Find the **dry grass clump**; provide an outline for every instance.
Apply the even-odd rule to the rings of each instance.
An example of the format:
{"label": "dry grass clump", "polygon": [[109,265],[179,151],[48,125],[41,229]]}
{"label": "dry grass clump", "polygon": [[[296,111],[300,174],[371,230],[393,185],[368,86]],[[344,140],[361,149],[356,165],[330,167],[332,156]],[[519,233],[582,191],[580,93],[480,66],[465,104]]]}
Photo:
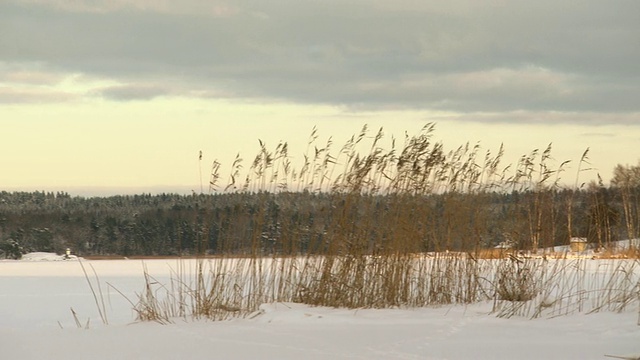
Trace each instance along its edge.
{"label": "dry grass clump", "polygon": [[500,261],[496,272],[495,289],[496,296],[498,300],[515,301],[528,301],[534,298],[540,290],[539,288],[540,284],[535,281],[541,277],[535,273],[536,269],[529,260],[521,260],[513,257],[505,261]]}
{"label": "dry grass clump", "polygon": [[640,269],[638,260],[601,260],[579,259],[556,259],[552,260],[538,259],[532,259],[528,265],[535,275],[531,289],[536,289],[534,296],[527,301],[516,301],[495,299],[493,311],[500,317],[522,316],[534,318],[544,316],[552,317],[572,314],[578,312],[587,312],[610,311],[621,312],[636,306],[640,306]]}
{"label": "dry grass clump", "polygon": [[196,261],[196,270],[189,280],[176,273],[168,286],[159,283],[145,271],[146,286],[134,308],[140,320],[149,320],[165,323],[176,317],[187,317],[219,320],[237,316],[244,316],[258,309],[259,304],[273,302],[298,302],[312,305],[354,308],[414,307],[432,305],[473,303],[488,298],[479,280],[482,272],[480,268],[487,265],[464,257],[398,255],[394,257],[386,256],[320,256],[263,258],[221,258]]}
{"label": "dry grass clump", "polygon": [[223,320],[238,315],[242,309],[249,309],[253,307],[248,304],[242,286],[247,286],[244,281],[248,279],[244,259],[237,259],[237,263],[219,259],[219,261],[209,262],[202,260],[196,262],[195,272],[185,268],[186,261],[178,260],[178,269],[173,272],[169,285],[162,284],[151,276],[145,268],[145,288],[138,296],[138,302],[134,305],[134,309],[137,314],[137,319],[141,321],[154,321],[164,324],[172,322],[176,318],[186,318],[218,320]]}
{"label": "dry grass clump", "polygon": [[318,268],[312,270],[318,275],[314,278],[308,276],[306,283],[300,285],[299,295],[292,300],[313,305],[345,307],[352,308],[377,308],[407,306],[412,307],[434,305],[471,303],[481,300],[484,292],[478,279],[482,264],[468,258],[438,254],[434,256],[419,256],[404,254],[385,256],[337,256],[325,257]]}

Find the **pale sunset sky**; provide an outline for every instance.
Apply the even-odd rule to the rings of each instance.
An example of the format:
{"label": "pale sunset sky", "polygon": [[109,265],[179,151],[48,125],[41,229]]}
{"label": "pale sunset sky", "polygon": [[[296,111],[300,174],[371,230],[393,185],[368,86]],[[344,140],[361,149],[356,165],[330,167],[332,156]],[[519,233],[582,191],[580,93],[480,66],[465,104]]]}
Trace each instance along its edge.
{"label": "pale sunset sky", "polygon": [[288,142],[292,158],[302,159],[311,130],[317,126],[320,145],[332,136],[336,150],[367,123],[373,135],[382,126],[387,140],[417,133],[427,122],[437,123],[434,138],[450,150],[468,142],[496,152],[502,142],[506,149],[505,166],[534,149],[543,149],[552,142],[555,161],[573,160],[565,175],[568,186],[574,182],[579,158],[588,146],[592,170],[580,175],[582,181],[594,180],[599,173],[607,184],[615,164],[637,164],[640,157],[640,0],[534,1],[472,0],[423,1],[403,0],[336,0],[229,1],[207,0],[0,0],[0,191],[63,191],[82,196],[141,193],[176,192],[207,191],[208,173],[214,160],[222,163],[223,183],[237,153],[244,157],[246,168],[259,150],[258,138],[274,149],[279,141]]}

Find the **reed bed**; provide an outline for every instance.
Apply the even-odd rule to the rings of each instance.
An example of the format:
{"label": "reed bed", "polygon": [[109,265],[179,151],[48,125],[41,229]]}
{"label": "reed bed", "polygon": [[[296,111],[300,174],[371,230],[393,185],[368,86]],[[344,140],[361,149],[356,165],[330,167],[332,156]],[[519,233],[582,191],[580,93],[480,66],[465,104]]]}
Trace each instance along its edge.
{"label": "reed bed", "polygon": [[[263,302],[298,302],[316,306],[359,308],[416,307],[493,302],[493,312],[502,317],[518,316],[537,317],[606,310],[618,312],[640,304],[640,273],[638,260],[533,259],[517,256],[518,251],[531,251],[568,242],[569,238],[587,233],[602,247],[615,239],[603,196],[595,185],[592,198],[594,211],[582,215],[577,209],[580,172],[588,171],[588,149],[579,161],[574,188],[561,187],[560,178],[570,161],[554,165],[550,147],[523,155],[515,165],[501,165],[504,149],[483,151],[479,145],[465,144],[450,151],[433,139],[435,124],[428,124],[418,135],[406,136],[401,147],[393,137],[387,150],[382,144],[385,140],[382,128],[371,136],[367,127],[336,151],[331,138],[320,147],[316,128],[312,132],[302,165],[296,169],[286,143],[279,143],[272,151],[261,141],[258,154],[246,170],[239,154],[231,167],[228,184],[221,187],[221,164],[215,161],[210,175],[210,192],[235,193],[247,200],[211,215],[204,206],[198,209],[197,224],[206,216],[214,217],[213,225],[197,229],[202,236],[197,253],[203,256],[214,252],[218,258],[196,260],[194,272],[183,269],[188,260],[183,260],[169,284],[159,284],[145,271],[146,286],[135,306],[139,319],[165,322],[187,317],[217,320],[253,314]],[[509,250],[490,250],[498,243],[508,244]],[[630,225],[638,214],[628,211]],[[207,239],[216,234],[214,247]],[[306,194],[303,204],[299,194]]]}
{"label": "reed bed", "polygon": [[187,263],[196,271],[174,273],[169,285],[160,283],[145,271],[146,286],[134,308],[139,320],[169,323],[178,318],[221,320],[252,315],[262,303],[295,302],[318,306],[353,308],[381,308],[398,307],[409,308],[491,302],[493,313],[500,317],[552,317],[582,312],[614,311],[620,312],[640,306],[640,262],[636,260],[532,259],[476,259],[470,256],[443,254],[432,254],[417,256],[328,256],[261,258],[236,258],[197,260],[180,260],[181,266]]}

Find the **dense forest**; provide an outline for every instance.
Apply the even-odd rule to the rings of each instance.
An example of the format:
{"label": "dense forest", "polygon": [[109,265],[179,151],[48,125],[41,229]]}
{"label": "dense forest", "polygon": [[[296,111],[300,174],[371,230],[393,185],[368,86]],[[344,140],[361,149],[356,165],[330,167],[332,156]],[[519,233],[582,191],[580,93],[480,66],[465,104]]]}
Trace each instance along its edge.
{"label": "dense forest", "polygon": [[374,253],[388,250],[417,251],[451,250],[470,251],[506,243],[521,249],[567,244],[571,236],[585,237],[599,248],[612,241],[636,236],[638,227],[637,198],[640,188],[634,188],[629,200],[622,189],[615,187],[592,186],[584,190],[557,190],[502,193],[497,192],[432,194],[425,196],[403,194],[371,196],[360,194],[293,192],[269,193],[265,192],[183,196],[174,194],[121,196],[98,198],[72,197],[65,193],[25,192],[0,192],[0,242],[5,257],[31,251],[62,252],[68,247],[78,255],[185,255],[231,253],[289,254],[296,253],[321,253],[347,251]]}

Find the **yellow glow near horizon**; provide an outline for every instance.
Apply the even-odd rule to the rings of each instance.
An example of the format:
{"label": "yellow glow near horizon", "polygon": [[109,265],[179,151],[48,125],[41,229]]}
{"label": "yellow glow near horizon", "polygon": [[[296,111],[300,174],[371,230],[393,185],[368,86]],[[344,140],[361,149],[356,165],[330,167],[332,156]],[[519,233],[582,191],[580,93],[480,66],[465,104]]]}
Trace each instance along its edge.
{"label": "yellow glow near horizon", "polygon": [[[547,125],[491,124],[453,121],[455,114],[414,111],[353,112],[330,106],[296,105],[281,103],[254,103],[242,101],[175,98],[158,98],[150,101],[117,102],[92,99],[68,103],[7,105],[0,107],[0,122],[2,137],[0,144],[0,190],[22,190],[73,191],[78,188],[107,188],[114,194],[126,188],[136,192],[172,191],[183,192],[191,190],[199,192],[201,181],[206,193],[211,163],[216,159],[222,163],[223,177],[221,181],[226,183],[233,158],[241,152],[246,170],[259,149],[258,139],[264,141],[271,150],[281,141],[288,142],[292,159],[301,159],[306,150],[308,137],[314,125],[318,130],[318,145],[323,145],[330,136],[334,139],[334,152],[338,150],[350,136],[359,133],[364,124],[368,124],[372,137],[380,127],[384,128],[386,145],[394,135],[398,144],[402,144],[404,133],[415,134],[428,122],[437,120],[434,140],[443,142],[447,151],[469,142],[480,142],[484,153],[488,148],[495,153],[503,142],[507,151],[504,166],[536,148],[543,149],[552,141],[556,161],[573,160],[573,166],[562,176],[566,183],[574,183],[576,166],[583,151],[590,146],[590,161],[607,181],[616,163],[637,163],[640,134],[638,128],[618,126],[601,126],[596,129],[604,135],[592,136],[588,134],[593,128],[577,125]],[[596,178],[593,172],[582,176],[580,181]],[[197,159],[200,149],[203,153],[202,163]]]}

